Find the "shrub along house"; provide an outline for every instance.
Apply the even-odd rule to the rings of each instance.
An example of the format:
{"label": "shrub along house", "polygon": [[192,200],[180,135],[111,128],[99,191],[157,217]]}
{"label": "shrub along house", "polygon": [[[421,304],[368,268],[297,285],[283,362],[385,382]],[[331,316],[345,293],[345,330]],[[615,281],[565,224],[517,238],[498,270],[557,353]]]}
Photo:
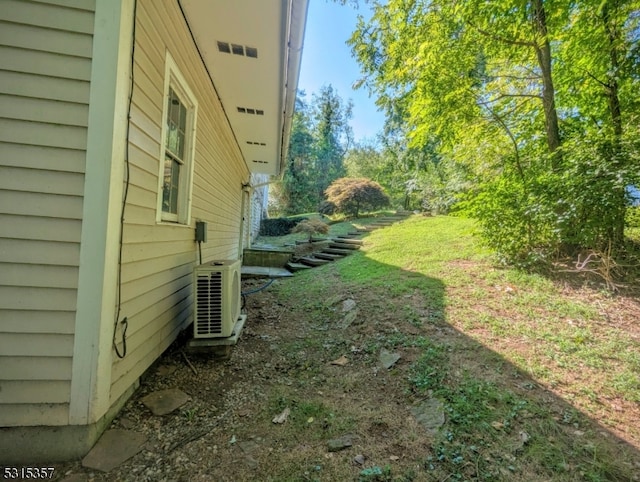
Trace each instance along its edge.
{"label": "shrub along house", "polygon": [[307,10],[307,0],[0,0],[0,397],[0,463],[12,463],[62,460],[84,455],[137,386],[140,376],[192,320],[192,271],[200,259],[194,238],[196,220],[207,222],[207,242],[202,245],[202,261],[239,258],[248,235],[252,176],[280,175],[286,154]]}

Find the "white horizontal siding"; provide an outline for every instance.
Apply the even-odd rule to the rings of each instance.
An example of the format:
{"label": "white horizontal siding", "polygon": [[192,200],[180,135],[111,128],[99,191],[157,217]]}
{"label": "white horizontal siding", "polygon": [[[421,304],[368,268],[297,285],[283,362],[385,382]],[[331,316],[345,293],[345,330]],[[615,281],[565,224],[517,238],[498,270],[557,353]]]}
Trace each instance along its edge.
{"label": "white horizontal siding", "polygon": [[2,161],[2,165],[11,166],[73,172],[74,173],[84,173],[86,156],[86,151],[66,148],[53,148],[50,146],[42,146],[8,143],[0,142],[0,150],[3,156]]}
{"label": "white horizontal siding", "polygon": [[79,80],[89,81],[91,73],[91,64],[90,59],[28,49],[18,49],[14,47],[4,46],[0,46],[0,57],[7,59],[4,63],[3,69],[9,71],[26,73],[50,77],[63,78],[67,78]]}
{"label": "white horizontal siding", "polygon": [[26,24],[16,24],[0,20],[0,44],[6,46],[11,46],[23,49],[27,49],[62,54],[69,56],[81,57],[90,59],[92,54],[92,37],[86,34],[67,31],[62,31]]}
{"label": "white horizontal siding", "polygon": [[33,403],[22,403],[16,404],[6,403],[2,403],[2,410],[0,410],[0,426],[5,427],[20,426],[27,425],[26,420],[30,426],[46,425],[47,426],[62,426],[68,424],[68,403],[55,404],[51,403],[45,403],[41,404]]}
{"label": "white horizontal siding", "polygon": [[0,263],[0,286],[5,286],[10,285],[15,286],[46,288],[50,287],[75,290],[78,286],[78,267],[31,264],[7,263]]}
{"label": "white horizontal siding", "polygon": [[64,4],[69,2],[34,2],[27,0],[3,0],[3,7],[0,11],[0,20],[18,24],[24,24],[45,27],[50,29],[92,34],[94,21],[93,10],[95,6],[95,2],[82,2],[86,9],[82,10],[77,7],[81,2],[76,2],[75,8],[67,8]]}
{"label": "white horizontal siding", "polygon": [[24,380],[65,381],[64,374],[71,370],[71,359],[64,357],[40,357],[16,356],[14,357],[4,357],[0,358],[0,372],[6,373],[5,380]]}
{"label": "white horizontal siding", "polygon": [[58,403],[69,403],[70,382],[58,380],[50,380],[46,381],[38,380],[0,380],[0,404],[30,404],[39,403],[43,404]]}
{"label": "white horizontal siding", "polygon": [[4,95],[0,95],[0,117],[7,118],[12,117],[18,120],[46,123],[62,123],[66,125],[80,127],[86,127],[88,114],[88,106],[83,104],[75,104],[64,102]]}
{"label": "white horizontal siding", "polygon": [[33,310],[16,310],[2,309],[0,312],[0,317],[3,321],[2,328],[5,333],[64,334],[73,335],[75,323],[75,311],[57,311],[47,310],[43,311]]}
{"label": "white horizontal siding", "polygon": [[0,340],[0,351],[6,356],[14,356],[18,357],[22,356],[41,357],[66,357],[72,348],[73,344],[73,335],[45,334],[35,337],[31,334],[13,333],[5,333]]}
{"label": "white horizontal siding", "polygon": [[25,240],[55,241],[62,242],[75,243],[80,236],[81,226],[81,221],[78,219],[66,219],[28,215],[0,214],[0,238],[9,238]]}
{"label": "white horizontal siding", "polygon": [[[191,293],[192,271],[198,257],[194,234],[195,218],[209,223],[208,242],[201,246],[205,259],[224,259],[237,257],[241,212],[241,186],[248,178],[248,172],[219,100],[203,65],[176,2],[168,1],[139,0],[137,11],[134,82],[129,139],[129,152],[131,161],[129,195],[125,212],[121,316],[128,318],[127,357],[115,362],[112,371],[112,400],[117,399],[169,345],[191,319],[192,299]],[[198,103],[198,110],[192,202],[192,219],[188,227],[156,222],[156,212],[160,166],[165,51],[173,57]]]}
{"label": "white horizontal siding", "polygon": [[77,293],[90,83],[94,0],[2,0],[0,17],[0,426],[39,425],[60,425],[68,423],[68,413]]}

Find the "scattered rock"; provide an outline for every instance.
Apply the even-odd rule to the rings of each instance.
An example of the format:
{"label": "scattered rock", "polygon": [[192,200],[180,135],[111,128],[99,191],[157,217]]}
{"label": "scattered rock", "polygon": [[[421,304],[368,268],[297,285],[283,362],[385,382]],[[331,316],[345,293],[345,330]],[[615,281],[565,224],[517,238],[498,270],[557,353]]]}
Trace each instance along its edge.
{"label": "scattered rock", "polygon": [[445,422],[445,413],[443,404],[438,399],[432,398],[421,403],[417,406],[411,408],[411,412],[417,421],[419,423],[424,427],[428,434],[435,435],[439,429]]}
{"label": "scattered rock", "polygon": [[352,310],[356,307],[356,303],[355,300],[351,299],[347,299],[342,302],[342,312],[348,312]]}
{"label": "scattered rock", "polygon": [[335,439],[328,440],[327,445],[329,452],[335,452],[340,451],[352,446],[353,444],[351,435],[345,435]]}
{"label": "scattered rock", "polygon": [[108,472],[115,468],[141,451],[147,438],[142,434],[131,431],[116,429],[112,429],[105,432],[92,449],[82,460],[82,465],[88,468],[98,470],[104,472]]}
{"label": "scattered rock", "polygon": [[122,417],[120,420],[120,425],[125,429],[131,429],[135,427],[135,421],[132,420],[126,417]]}
{"label": "scattered rock", "polygon": [[190,400],[190,397],[179,389],[167,389],[154,392],[141,399],[141,401],[154,415],[159,416],[169,414]]}
{"label": "scattered rock", "polygon": [[252,469],[257,469],[259,464],[257,460],[256,460],[250,455],[246,455],[243,459],[244,462],[247,466],[248,467]]}
{"label": "scattered rock", "polygon": [[246,440],[248,441],[239,442],[238,445],[243,452],[248,455],[250,455],[254,453],[259,447],[258,443],[252,440]]}
{"label": "scattered rock", "polygon": [[392,455],[388,458],[392,461],[398,461],[400,458],[401,457],[394,455]]}
{"label": "scattered rock", "polygon": [[341,329],[345,329],[352,325],[356,320],[358,316],[359,313],[359,309],[355,309],[348,312],[347,313],[340,324]]}
{"label": "scattered rock", "polygon": [[273,418],[272,422],[275,424],[281,424],[285,423],[287,419],[290,414],[290,410],[289,408],[285,408],[282,412],[275,417]]}
{"label": "scattered rock", "polygon": [[178,366],[172,365],[160,365],[157,369],[157,373],[159,376],[163,376],[163,377],[172,375],[176,370]]}
{"label": "scattered rock", "polygon": [[379,359],[381,364],[383,368],[388,369],[392,367],[400,360],[401,356],[399,353],[391,352],[383,348],[380,352]]}
{"label": "scattered rock", "polygon": [[330,297],[325,300],[325,305],[328,306],[332,306],[338,303],[343,300],[343,295],[339,294],[337,294]]}
{"label": "scattered rock", "polygon": [[331,365],[344,366],[348,364],[349,362],[349,360],[343,355],[337,359],[330,362]]}
{"label": "scattered rock", "polygon": [[359,454],[355,456],[353,460],[355,464],[359,465],[363,465],[365,461],[365,459],[364,455],[360,454]]}

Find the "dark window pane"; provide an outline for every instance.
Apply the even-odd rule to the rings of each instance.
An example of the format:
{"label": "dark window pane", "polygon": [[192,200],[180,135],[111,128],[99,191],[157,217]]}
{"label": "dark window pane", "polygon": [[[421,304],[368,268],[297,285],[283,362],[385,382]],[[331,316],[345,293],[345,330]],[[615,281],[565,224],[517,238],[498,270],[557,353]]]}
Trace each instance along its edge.
{"label": "dark window pane", "polygon": [[180,116],[179,125],[181,130],[185,131],[186,129],[186,122],[187,110],[185,106],[181,104],[180,107]]}
{"label": "dark window pane", "polygon": [[177,214],[178,210],[178,197],[180,174],[180,164],[170,156],[165,156],[163,183],[163,196],[162,211],[170,213]]}

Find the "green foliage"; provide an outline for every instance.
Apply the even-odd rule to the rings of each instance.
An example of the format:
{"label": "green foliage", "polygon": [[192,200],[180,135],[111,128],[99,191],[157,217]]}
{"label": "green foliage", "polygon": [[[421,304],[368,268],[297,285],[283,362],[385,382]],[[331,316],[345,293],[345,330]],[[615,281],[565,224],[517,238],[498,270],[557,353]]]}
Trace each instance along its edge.
{"label": "green foliage", "polygon": [[389,205],[389,198],[378,183],[365,178],[340,178],[333,182],[326,190],[327,201],[335,205],[337,212],[340,212],[357,217],[361,211],[373,211]]}
{"label": "green foliage", "polygon": [[282,236],[288,234],[301,222],[307,219],[302,217],[298,217],[296,218],[276,218],[264,219],[261,221],[260,232],[260,236]]}
{"label": "green foliage", "polygon": [[607,2],[596,0],[550,2],[502,0],[487,2],[482,0],[413,2],[393,0],[375,3],[370,21],[361,20],[349,43],[364,72],[360,84],[367,87],[387,114],[386,143],[398,173],[375,179],[393,186],[392,197],[403,192],[397,180],[403,179],[407,198],[418,194],[427,209],[449,210],[463,194],[465,209],[479,219],[483,237],[504,261],[525,265],[548,260],[561,253],[621,251],[625,245],[626,185],[637,185],[640,162],[638,158],[640,87],[640,17],[634,0]]}
{"label": "green foliage", "polygon": [[626,219],[626,225],[631,228],[640,228],[640,206],[630,207],[627,211],[625,221]]}
{"label": "green foliage", "polygon": [[323,193],[332,181],[344,175],[343,159],[350,143],[352,135],[349,123],[352,113],[351,101],[345,103],[331,85],[321,87],[320,93],[314,94],[310,104],[306,103],[304,91],[299,93],[296,103],[296,111],[293,118],[287,162],[282,184],[278,192],[280,211],[285,214],[294,214],[302,212],[316,211],[323,198]]}
{"label": "green foliage", "polygon": [[293,233],[303,233],[307,234],[310,242],[311,242],[313,235],[322,234],[327,234],[329,231],[329,225],[318,219],[309,219],[300,222],[290,231]]}
{"label": "green foliage", "polygon": [[622,241],[621,236],[629,203],[626,197],[626,186],[637,182],[637,170],[631,160],[636,148],[633,143],[618,144],[617,152],[612,152],[611,140],[586,137],[567,141],[562,150],[561,170],[553,171],[550,159],[545,163],[531,161],[524,179],[517,171],[505,169],[500,175],[478,184],[474,191],[468,193],[461,207],[479,220],[484,239],[503,261],[521,266],[528,266],[548,261],[557,253],[570,254],[586,247],[597,252],[609,252],[611,242]]}

